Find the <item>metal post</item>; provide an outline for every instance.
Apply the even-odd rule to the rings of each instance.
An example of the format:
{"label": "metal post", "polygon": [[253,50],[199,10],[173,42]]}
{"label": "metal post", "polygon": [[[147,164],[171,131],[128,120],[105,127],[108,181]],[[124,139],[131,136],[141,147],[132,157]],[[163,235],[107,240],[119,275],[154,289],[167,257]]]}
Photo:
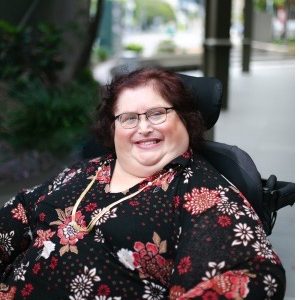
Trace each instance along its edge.
{"label": "metal post", "polygon": [[253,6],[252,0],[246,0],[244,6],[243,15],[244,13],[244,33],[242,45],[242,71],[245,72],[249,72],[250,68],[251,49],[252,29]]}
{"label": "metal post", "polygon": [[231,43],[230,40],[231,10],[231,0],[207,0],[206,3],[205,35],[204,48],[204,64],[203,62],[204,75],[218,78],[223,83],[223,89],[222,108],[226,109],[228,105],[228,93],[229,71],[229,63]]}

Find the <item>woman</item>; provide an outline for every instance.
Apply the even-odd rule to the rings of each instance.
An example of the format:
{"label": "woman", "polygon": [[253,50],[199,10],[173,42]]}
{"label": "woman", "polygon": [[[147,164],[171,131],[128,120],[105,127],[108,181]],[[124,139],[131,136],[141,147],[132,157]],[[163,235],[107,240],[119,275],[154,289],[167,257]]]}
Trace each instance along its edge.
{"label": "woman", "polygon": [[199,142],[202,138],[203,122],[199,112],[195,112],[191,99],[179,78],[174,74],[160,70],[143,69],[118,78],[108,86],[107,95],[98,111],[97,132],[113,150],[109,155],[78,163],[66,169],[55,178],[31,190],[25,190],[6,203],[0,213],[0,262],[2,278],[0,299],[151,299],[283,299],[285,286],[285,274],[278,257],[267,240],[260,221],[248,202],[237,188],[223,178],[200,154]]}

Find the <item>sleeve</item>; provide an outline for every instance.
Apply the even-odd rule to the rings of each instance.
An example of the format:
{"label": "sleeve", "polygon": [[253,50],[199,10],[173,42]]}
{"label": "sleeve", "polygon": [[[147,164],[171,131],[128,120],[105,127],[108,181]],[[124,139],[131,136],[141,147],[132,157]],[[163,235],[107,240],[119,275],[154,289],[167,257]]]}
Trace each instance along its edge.
{"label": "sleeve", "polygon": [[7,267],[20,255],[28,248],[32,238],[32,232],[34,232],[38,219],[42,217],[37,215],[36,210],[38,203],[43,200],[46,196],[54,191],[59,190],[62,186],[67,184],[72,178],[81,172],[81,168],[84,166],[84,161],[80,161],[75,163],[72,167],[63,169],[59,174],[42,184],[31,189],[24,190],[6,202],[0,210],[0,278],[5,275],[4,273]]}
{"label": "sleeve", "polygon": [[278,257],[272,249],[270,243],[267,239],[260,221],[257,215],[243,195],[233,186],[224,180],[220,181],[221,185],[216,185],[214,180],[204,181],[203,186],[199,187],[195,185],[181,194],[181,232],[177,249],[174,269],[171,279],[169,293],[169,299],[277,299],[283,299],[285,291],[285,272]]}
{"label": "sleeve", "polygon": [[7,266],[13,262],[15,258],[26,250],[32,238],[32,227],[34,223],[34,213],[35,205],[43,193],[43,192],[48,185],[40,185],[31,189],[24,190],[8,201],[4,205],[0,210],[0,274],[3,274]]}

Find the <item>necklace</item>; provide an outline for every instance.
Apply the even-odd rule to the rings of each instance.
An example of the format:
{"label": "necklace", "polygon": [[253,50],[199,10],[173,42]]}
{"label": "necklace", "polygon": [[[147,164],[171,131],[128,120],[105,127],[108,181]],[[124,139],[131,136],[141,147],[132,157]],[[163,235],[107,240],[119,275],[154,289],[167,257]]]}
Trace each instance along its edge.
{"label": "necklace", "polygon": [[157,175],[158,176],[151,181],[148,181],[146,185],[142,187],[135,192],[126,196],[125,196],[118,200],[105,207],[93,218],[92,219],[86,227],[83,227],[79,225],[75,219],[76,213],[79,205],[84,197],[88,192],[91,188],[95,181],[99,172],[102,170],[102,165],[104,164],[101,164],[98,169],[94,177],[81,194],[77,200],[72,210],[71,221],[69,224],[70,225],[76,230],[80,232],[89,233],[93,228],[96,224],[96,222],[112,208],[117,205],[135,196],[141,192],[146,188],[153,185],[153,183],[160,179],[160,180],[171,172],[173,172],[173,169],[169,169],[169,170],[161,174],[161,173]]}

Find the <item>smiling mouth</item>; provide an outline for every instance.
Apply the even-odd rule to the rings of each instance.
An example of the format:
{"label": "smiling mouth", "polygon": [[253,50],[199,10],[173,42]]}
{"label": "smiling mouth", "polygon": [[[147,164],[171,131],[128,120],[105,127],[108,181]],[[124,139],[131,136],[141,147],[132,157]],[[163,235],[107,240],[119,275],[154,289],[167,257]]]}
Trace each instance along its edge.
{"label": "smiling mouth", "polygon": [[136,143],[137,145],[147,147],[158,144],[161,140],[157,139],[152,139],[154,140],[150,140],[138,141]]}

